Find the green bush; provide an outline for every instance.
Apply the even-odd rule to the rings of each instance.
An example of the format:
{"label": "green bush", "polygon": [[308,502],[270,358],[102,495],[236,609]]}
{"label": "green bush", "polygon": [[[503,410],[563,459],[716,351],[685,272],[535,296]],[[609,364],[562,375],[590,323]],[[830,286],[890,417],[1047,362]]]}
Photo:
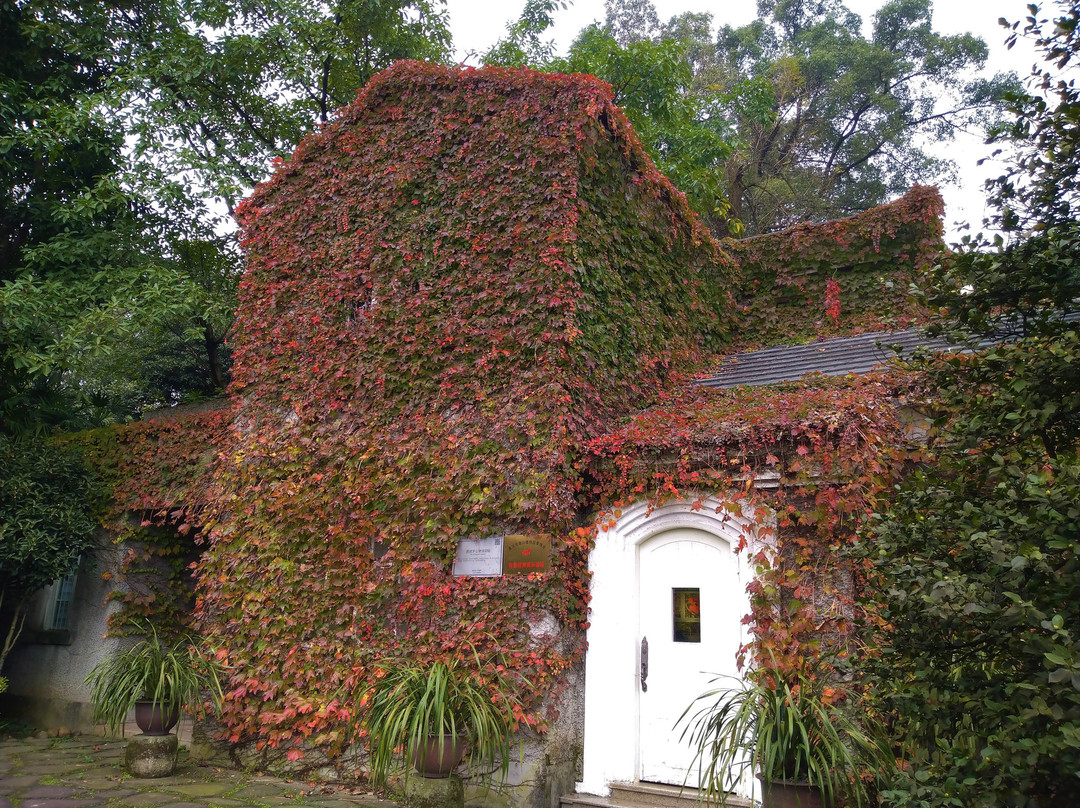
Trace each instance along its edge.
{"label": "green bush", "polygon": [[0,604],[12,605],[12,616],[0,654],[0,670],[25,624],[27,602],[35,592],[72,572],[81,556],[94,548],[97,525],[93,515],[100,493],[97,484],[76,453],[51,443],[27,436],[17,438],[0,434],[0,598]]}

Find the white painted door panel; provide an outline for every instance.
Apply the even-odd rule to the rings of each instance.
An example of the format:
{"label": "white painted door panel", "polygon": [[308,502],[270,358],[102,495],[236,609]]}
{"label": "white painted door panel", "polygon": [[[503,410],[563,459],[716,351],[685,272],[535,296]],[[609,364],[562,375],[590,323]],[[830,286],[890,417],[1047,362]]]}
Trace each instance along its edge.
{"label": "white painted door panel", "polygon": [[697,787],[697,769],[691,770],[693,751],[680,737],[685,724],[674,725],[694,699],[709,688],[709,681],[718,674],[734,675],[745,599],[735,560],[727,543],[710,534],[690,528],[663,532],[640,546],[638,555],[639,603],[639,648],[642,637],[648,640],[648,675],[645,690],[639,689],[639,751],[641,780]]}

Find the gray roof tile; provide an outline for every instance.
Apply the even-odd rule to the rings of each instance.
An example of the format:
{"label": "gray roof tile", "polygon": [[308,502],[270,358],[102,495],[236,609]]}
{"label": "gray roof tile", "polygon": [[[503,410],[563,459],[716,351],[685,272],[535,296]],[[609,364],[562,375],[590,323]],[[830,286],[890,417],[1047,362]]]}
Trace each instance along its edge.
{"label": "gray roof tile", "polygon": [[893,358],[896,354],[886,346],[901,345],[906,353],[921,346],[942,350],[949,347],[942,339],[932,340],[922,335],[916,329],[898,332],[875,332],[850,337],[829,339],[805,345],[777,347],[734,355],[726,358],[714,375],[697,381],[703,386],[727,389],[738,386],[758,386],[798,379],[807,374],[816,372],[828,375],[840,375],[865,373]]}
{"label": "gray roof tile", "polygon": [[[952,352],[968,350],[966,346],[951,343],[943,337],[929,337],[919,328],[900,331],[882,331],[824,340],[815,343],[793,346],[781,346],[733,355],[724,359],[718,370],[710,376],[696,380],[697,384],[708,387],[727,389],[739,386],[761,386],[798,379],[810,373],[820,373],[833,376],[865,373],[897,357],[894,347],[900,348],[900,356],[907,356],[918,347],[933,351]],[[978,344],[980,348],[1015,338],[1015,329],[1003,329],[1000,336],[985,339]],[[1067,322],[1080,322],[1080,312],[1070,312],[1063,317]]]}

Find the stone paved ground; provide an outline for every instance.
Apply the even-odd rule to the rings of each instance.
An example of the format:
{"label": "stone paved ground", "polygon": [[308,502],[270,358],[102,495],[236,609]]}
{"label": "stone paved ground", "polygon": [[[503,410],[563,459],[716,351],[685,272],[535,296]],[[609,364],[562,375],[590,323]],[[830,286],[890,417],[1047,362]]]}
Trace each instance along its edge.
{"label": "stone paved ground", "polygon": [[354,788],[283,780],[278,778],[194,765],[188,761],[182,748],[176,770],[172,776],[153,779],[134,779],[122,769],[126,741],[90,736],[55,738],[0,739],[0,808],[288,808],[395,808],[394,804]]}

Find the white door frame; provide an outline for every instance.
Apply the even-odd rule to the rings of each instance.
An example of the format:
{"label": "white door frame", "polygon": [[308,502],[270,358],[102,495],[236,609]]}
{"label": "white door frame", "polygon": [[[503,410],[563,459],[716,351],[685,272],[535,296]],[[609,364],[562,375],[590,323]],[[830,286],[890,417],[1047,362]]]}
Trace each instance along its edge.
{"label": "white door frame", "polygon": [[[659,533],[678,528],[698,529],[730,544],[734,552],[743,536],[751,546],[736,554],[738,580],[744,597],[752,572],[750,559],[759,543],[752,518],[726,513],[723,500],[708,496],[670,502],[653,509],[645,501],[625,508],[613,527],[599,533],[589,559],[591,597],[585,671],[583,777],[576,785],[577,792],[608,796],[611,782],[636,781],[639,769],[638,738],[639,671],[638,666],[638,546]],[[740,623],[740,642],[746,642],[746,627]],[[748,597],[742,614],[749,613]],[[741,621],[742,613],[732,618]]]}

